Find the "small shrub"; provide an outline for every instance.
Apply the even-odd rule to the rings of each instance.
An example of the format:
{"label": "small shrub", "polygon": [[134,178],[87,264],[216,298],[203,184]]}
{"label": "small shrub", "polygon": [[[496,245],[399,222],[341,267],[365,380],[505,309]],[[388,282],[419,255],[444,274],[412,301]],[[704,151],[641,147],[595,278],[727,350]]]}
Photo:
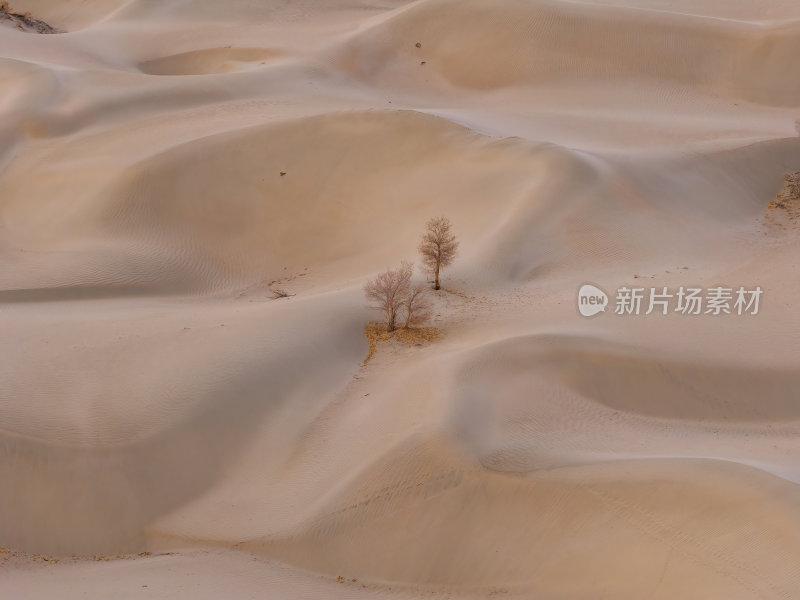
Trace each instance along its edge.
{"label": "small shrub", "polygon": [[282,288],[276,288],[271,290],[273,299],[287,298],[295,295],[291,294]]}

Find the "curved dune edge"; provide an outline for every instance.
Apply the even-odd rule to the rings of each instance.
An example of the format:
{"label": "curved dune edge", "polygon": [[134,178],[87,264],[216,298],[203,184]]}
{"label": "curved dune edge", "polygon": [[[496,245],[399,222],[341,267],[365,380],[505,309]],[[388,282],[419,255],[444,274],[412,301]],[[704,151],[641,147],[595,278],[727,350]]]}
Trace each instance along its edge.
{"label": "curved dune edge", "polygon": [[[147,532],[154,549],[213,545],[253,552],[331,576],[344,573],[364,581],[470,589],[493,587],[555,593],[566,571],[577,573],[576,588],[589,584],[599,563],[618,593],[633,596],[653,581],[648,574],[638,583],[622,576],[633,552],[646,564],[658,565],[666,552],[674,552],[715,589],[760,590],[760,570],[748,567],[750,549],[739,551],[743,539],[767,548],[783,520],[795,518],[795,485],[747,464],[780,459],[757,446],[737,443],[748,407],[731,404],[699,406],[696,411],[712,411],[703,433],[702,419],[675,419],[667,430],[665,418],[633,416],[586,397],[570,398],[572,381],[537,353],[548,355],[574,373],[586,377],[586,361],[577,357],[607,351],[608,361],[640,360],[634,351],[626,356],[625,347],[582,338],[529,336],[461,352],[443,352],[439,360],[398,374],[374,373],[380,382],[359,384],[316,420],[279,474],[283,487],[298,496],[267,499],[263,482],[246,481],[242,471],[226,482],[239,493],[218,491],[153,524]],[[243,497],[256,525],[227,522],[205,523],[202,516],[230,494]],[[791,558],[770,581],[783,591],[791,588]],[[347,439],[348,425],[371,432],[361,436],[360,452],[354,453]],[[704,526],[727,531],[725,541],[705,541]],[[785,448],[795,432],[789,426],[770,435]],[[427,426],[408,436],[405,422],[419,419],[425,413]],[[765,522],[760,516],[761,501],[769,501],[775,521]],[[341,444],[344,455],[319,458],[323,448]],[[676,573],[666,586],[676,590],[687,584]],[[729,442],[739,445],[737,455],[722,456]],[[719,461],[692,457],[716,450]],[[780,428],[786,421],[779,411],[770,422]],[[707,400],[702,389],[684,402]],[[762,500],[743,500],[742,494],[763,493]],[[518,378],[530,378],[533,388],[519,385]],[[795,553],[789,540],[779,553]],[[658,368],[644,378],[670,374]],[[581,542],[558,549],[565,538]],[[430,384],[432,373],[439,373],[440,384]],[[537,366],[534,370],[520,368],[520,362]],[[314,470],[314,478],[303,476],[305,468]],[[746,423],[756,433],[758,419]],[[357,390],[371,389],[368,400]],[[264,455],[255,446],[252,457]],[[455,538],[457,550],[447,549]],[[664,359],[652,357],[654,367]],[[674,439],[685,440],[679,450]]]}
{"label": "curved dune edge", "polygon": [[[800,420],[800,408],[787,399],[800,393],[800,374],[791,369],[752,369],[711,365],[654,356],[644,348],[628,347],[604,341],[564,336],[521,336],[477,350],[456,376],[463,395],[475,390],[490,389],[494,376],[513,383],[511,397],[530,400],[539,384],[559,384],[573,393],[614,410],[665,419],[684,419],[691,422],[722,421],[733,424],[739,421],[789,422]],[[490,379],[481,380],[481,370],[492,375]],[[751,403],[754,396],[760,398],[757,404]]]}
{"label": "curved dune edge", "polygon": [[[72,30],[64,36],[0,35],[0,174],[0,597],[130,598],[331,598],[621,600],[786,600],[800,591],[800,503],[799,318],[797,213],[771,202],[798,163],[796,55],[799,8],[790,0],[585,0],[291,0],[250,1],[18,0],[17,6]],[[427,218],[450,216],[462,250],[435,297],[437,340],[417,346],[384,344],[366,366],[363,324],[378,316],[364,308],[363,281],[415,254]],[[581,282],[593,282],[612,294],[617,286],[761,285],[767,290],[759,317],[579,317],[574,298]],[[3,561],[8,547],[35,555],[84,557],[59,564]],[[117,561],[84,559],[141,553],[151,555]],[[286,287],[291,296],[272,300],[270,286]]]}
{"label": "curved dune edge", "polygon": [[[792,482],[800,481],[800,472],[791,461],[773,450],[795,446],[793,440],[800,416],[792,399],[800,390],[800,376],[795,369],[719,365],[696,359],[688,362],[641,347],[630,346],[607,340],[565,335],[522,335],[469,350],[452,373],[451,407],[448,419],[449,429],[468,454],[487,469],[508,473],[527,473],[568,466],[629,459],[710,458],[755,467]],[[754,439],[740,439],[743,428],[750,432]]]}
{"label": "curved dune edge", "polygon": [[[482,161],[508,157],[509,188],[525,195],[550,162],[581,162],[564,150],[519,142],[497,142],[442,119],[410,111],[342,112],[201,138],[152,157],[119,173],[112,185],[89,196],[81,193],[81,209],[55,223],[48,217],[50,208],[63,200],[42,195],[40,204],[30,201],[35,192],[28,189],[22,198],[7,198],[5,210],[7,221],[28,232],[26,253],[17,258],[33,264],[43,259],[54,265],[63,247],[85,255],[79,270],[59,268],[48,281],[23,281],[40,271],[35,268],[4,284],[6,300],[31,297],[32,289],[49,288],[55,298],[74,291],[108,288],[108,294],[117,295],[118,290],[142,288],[143,293],[166,294],[235,290],[306,267],[342,263],[352,276],[377,267],[401,252],[409,252],[407,241],[415,236],[417,221],[379,229],[371,226],[382,210],[400,210],[424,223],[435,202],[443,211],[458,202],[464,210],[498,220],[504,217],[496,205],[488,206],[470,188],[478,182],[497,178],[490,168],[480,166]],[[379,190],[380,178],[397,172],[397,163],[415,163],[408,189]],[[302,236],[331,225],[333,235],[324,247],[305,243]],[[480,225],[465,223],[462,232],[467,237],[480,235]],[[462,190],[446,190],[453,177],[463,177]],[[365,245],[376,248],[373,257],[359,252]],[[531,157],[542,163],[535,171],[531,169]],[[344,157],[340,150],[346,143],[350,149]],[[333,162],[331,170],[318,166]]]}
{"label": "curved dune edge", "polygon": [[[473,276],[503,284],[527,280],[534,273],[567,269],[578,261],[631,261],[655,253],[660,246],[674,247],[676,231],[652,227],[653,220],[668,218],[681,225],[676,234],[685,239],[686,251],[707,252],[731,237],[728,227],[747,226],[762,210],[752,204],[753,194],[772,195],[768,175],[749,183],[752,191],[727,175],[744,165],[758,164],[778,178],[782,162],[796,151],[796,140],[775,141],[710,155],[704,162],[684,157],[667,164],[672,169],[696,171],[692,186],[705,185],[700,206],[687,187],[685,204],[676,205],[674,189],[665,198],[659,182],[666,164],[657,158],[636,165],[638,182],[627,182],[629,167],[555,145],[481,135],[446,119],[413,111],[343,111],[196,138],[104,176],[107,182],[98,188],[93,171],[77,172],[73,186],[54,197],[50,180],[40,175],[29,186],[4,193],[3,211],[8,227],[8,243],[19,246],[10,263],[29,266],[0,275],[0,302],[135,295],[228,294],[308,268],[336,270],[338,278],[358,277],[415,252],[411,241],[430,214],[462,212],[457,227],[474,256]],[[404,218],[377,228],[383,211],[402,212]],[[617,217],[642,224],[643,235],[614,223]],[[305,243],[304,237],[327,230],[325,246]],[[503,192],[499,200],[486,201],[481,191],[495,185]],[[404,177],[391,189],[381,188],[381,180],[397,176],[402,169]],[[71,209],[62,209],[72,196]]]}
{"label": "curved dune edge", "polygon": [[[289,539],[245,542],[238,547],[330,575],[345,573],[362,580],[407,585],[444,586],[451,589],[504,588],[508,590],[569,595],[596,583],[602,572],[607,590],[631,598],[647,590],[667,553],[677,562],[665,575],[664,588],[694,595],[721,588],[733,596],[749,593],[790,593],[795,570],[796,551],[787,540],[769,574],[750,562],[759,550],[776,552],[773,542],[786,519],[796,518],[796,491],[768,476],[733,465],[700,461],[648,461],[561,470],[522,480],[449,467],[437,455],[398,456],[398,463],[385,465],[396,479],[387,483],[380,468],[364,478],[367,488],[341,499],[339,507]],[[630,577],[630,560],[637,555],[644,571]],[[715,539],[704,532],[725,529],[726,539]],[[745,502],[732,504],[725,500],[733,495]],[[761,508],[769,506],[771,516],[765,520]]]}
{"label": "curved dune edge", "polygon": [[[357,34],[334,53],[332,60],[340,68],[358,78],[383,87],[427,89],[445,86],[463,90],[492,90],[512,86],[564,83],[580,79],[601,81],[611,79],[667,82],[716,94],[777,106],[788,106],[800,104],[800,83],[785,74],[786,59],[800,50],[800,23],[770,26],[663,12],[654,20],[652,12],[619,6],[551,0],[535,2],[512,0],[489,6],[479,0],[425,0],[387,17],[380,17],[375,25]],[[504,24],[502,28],[487,30],[483,25],[488,21]]]}
{"label": "curved dune edge", "polygon": [[139,64],[139,69],[144,73],[154,75],[198,75],[234,72],[261,65],[267,61],[283,55],[283,51],[265,48],[244,48],[222,47],[220,48],[206,48],[152,59]]}
{"label": "curved dune edge", "polygon": [[[329,393],[344,384],[365,350],[358,320],[351,317],[333,324],[318,312],[319,302],[299,302],[292,307],[273,305],[232,313],[227,310],[199,310],[191,316],[175,306],[158,310],[108,313],[100,302],[98,316],[115,319],[126,331],[120,335],[105,330],[81,311],[79,304],[61,308],[72,312],[74,328],[61,334],[73,340],[90,330],[91,345],[75,347],[69,355],[52,353],[47,360],[57,366],[44,379],[25,364],[32,346],[20,348],[19,361],[5,366],[18,374],[8,393],[17,397],[38,377],[42,384],[25,405],[3,405],[0,444],[13,459],[0,463],[4,485],[0,490],[0,500],[7,509],[0,516],[0,533],[6,546],[26,552],[56,556],[118,555],[146,550],[145,530],[158,518],[181,507],[217,487],[235,465],[244,448],[261,438],[260,428],[293,411],[295,426],[284,421],[277,436],[289,450],[291,439]],[[81,376],[106,354],[137,368],[100,373],[89,387]],[[297,328],[313,324],[318,334],[313,341],[297,336]],[[336,294],[324,300],[334,311],[347,305],[346,298]],[[127,390],[125,394],[109,392],[109,376]],[[317,365],[312,374],[303,372],[305,359]],[[27,327],[32,321],[20,314],[19,327]],[[57,397],[44,391],[52,388],[60,389]],[[221,395],[228,399],[223,404],[215,401]],[[218,351],[228,357],[221,363]],[[273,332],[265,339],[263,329]]]}

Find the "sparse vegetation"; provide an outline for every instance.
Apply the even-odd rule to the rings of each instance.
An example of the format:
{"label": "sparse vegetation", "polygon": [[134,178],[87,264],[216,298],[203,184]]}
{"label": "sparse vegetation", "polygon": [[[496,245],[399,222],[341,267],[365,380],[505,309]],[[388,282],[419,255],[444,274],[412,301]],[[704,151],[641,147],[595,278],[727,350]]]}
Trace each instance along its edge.
{"label": "sparse vegetation", "polygon": [[[369,352],[363,363],[368,362],[374,354],[379,340],[397,339],[408,344],[420,345],[424,342],[433,340],[440,334],[437,328],[424,326],[432,317],[433,307],[424,284],[412,284],[413,264],[404,260],[396,269],[388,269],[366,283],[364,289],[369,308],[383,312],[384,322],[370,322],[365,327],[365,334],[369,343]],[[429,219],[418,248],[425,266],[434,275],[434,289],[440,290],[440,270],[450,265],[455,258],[459,244],[451,231],[451,223],[445,216]],[[405,318],[402,328],[397,328],[403,314]]]}
{"label": "sparse vegetation", "polygon": [[794,200],[800,200],[800,171],[787,175],[785,179],[786,183],[786,189],[789,199]]}
{"label": "sparse vegetation", "polygon": [[380,341],[395,340],[408,346],[422,345],[427,342],[431,342],[439,337],[441,332],[438,328],[432,327],[408,328],[400,328],[393,331],[388,331],[385,323],[379,322],[370,322],[365,325],[365,336],[369,344],[369,349],[368,354],[363,363],[365,366],[373,356]]}
{"label": "sparse vegetation", "polygon": [[367,307],[383,312],[387,331],[391,332],[396,329],[402,313],[406,313],[403,328],[408,329],[424,325],[430,319],[432,312],[432,306],[428,298],[424,285],[420,284],[413,285],[411,281],[413,274],[413,264],[404,260],[398,268],[385,271],[366,283],[364,287],[365,294],[369,303]]}
{"label": "sparse vegetation", "polygon": [[784,187],[778,195],[768,204],[764,220],[766,224],[778,229],[785,231],[789,229],[796,230],[800,221],[800,171],[785,175]]}
{"label": "sparse vegetation", "polygon": [[771,201],[768,208],[773,208],[788,209],[790,204],[793,204],[800,200],[800,171],[785,175],[785,182],[783,190],[776,196],[775,200]]}
{"label": "sparse vegetation", "polygon": [[[404,260],[398,268],[385,271],[369,281],[364,287],[365,294],[369,302],[369,307],[382,312],[384,316],[384,322],[370,322],[365,327],[365,335],[369,343],[369,352],[363,364],[367,363],[376,351],[378,341],[394,339],[409,345],[420,345],[424,342],[434,340],[439,334],[439,329],[424,326],[432,316],[432,306],[424,284],[412,284],[413,264]],[[405,317],[403,327],[397,327],[404,313]]]}
{"label": "sparse vegetation", "polygon": [[428,298],[425,288],[421,283],[410,287],[404,305],[406,313],[406,318],[404,328],[407,329],[424,325],[431,318],[432,312],[432,304]]}
{"label": "sparse vegetation", "polygon": [[410,283],[413,272],[413,265],[405,260],[397,269],[389,269],[370,280],[365,284],[364,289],[370,308],[384,312],[386,328],[390,332],[395,330],[399,314],[407,302],[410,289]]}
{"label": "sparse vegetation", "polygon": [[440,270],[452,264],[456,256],[459,244],[451,230],[451,222],[445,217],[437,217],[428,221],[425,232],[422,237],[418,249],[422,257],[423,264],[429,269],[434,276],[434,290],[440,290]]}
{"label": "sparse vegetation", "polygon": [[21,31],[45,34],[50,34],[61,33],[61,31],[51,26],[47,23],[41,20],[33,18],[29,12],[20,13],[11,8],[7,0],[0,0],[0,22],[7,21]]}
{"label": "sparse vegetation", "polygon": [[151,556],[150,551],[145,551],[135,554],[121,554],[113,556],[97,555],[90,556],[92,558],[75,556],[65,557],[57,557],[44,555],[36,553],[28,553],[21,551],[15,551],[5,547],[0,546],[0,566],[13,562],[20,561],[18,562],[26,561],[51,564],[58,564],[62,562],[74,563],[89,560],[96,562],[107,562],[131,559],[138,557],[142,558]]}
{"label": "sparse vegetation", "polygon": [[273,300],[274,299],[289,298],[287,297],[295,296],[282,288],[275,288],[271,290]]}

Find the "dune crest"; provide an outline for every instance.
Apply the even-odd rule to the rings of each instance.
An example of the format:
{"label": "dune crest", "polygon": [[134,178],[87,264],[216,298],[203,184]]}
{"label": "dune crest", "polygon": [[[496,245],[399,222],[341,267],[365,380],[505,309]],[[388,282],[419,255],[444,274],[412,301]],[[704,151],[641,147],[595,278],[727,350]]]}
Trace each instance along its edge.
{"label": "dune crest", "polygon": [[[0,598],[134,598],[431,598],[783,600],[800,596],[800,537],[797,533],[800,441],[800,317],[797,312],[800,201],[785,178],[800,171],[800,83],[793,73],[800,45],[800,9],[794,0],[262,0],[20,0],[14,5],[66,33],[35,36],[0,26],[0,573]],[[417,261],[412,283],[423,285],[432,305],[429,334],[378,344],[371,356],[364,325],[379,317],[365,306],[364,283],[404,260]],[[430,218],[447,217],[460,248],[435,291],[417,247]],[[761,289],[759,311],[682,312],[674,305],[686,290],[736,289]],[[586,284],[608,299],[603,311],[584,317],[576,294]],[[624,290],[643,293],[640,310],[618,310]],[[672,299],[666,312],[647,302],[654,294]]]}
{"label": "dune crest", "polygon": [[241,70],[240,65],[244,66],[250,63],[263,64],[268,60],[281,55],[280,51],[256,48],[226,48],[211,48],[187,52],[146,61],[139,66],[143,73],[155,75],[196,75],[231,72]]}
{"label": "dune crest", "polygon": [[[359,78],[383,86],[428,88],[432,86],[452,86],[466,90],[484,90],[580,80],[637,79],[646,82],[668,82],[677,87],[690,87],[751,102],[785,106],[800,104],[800,83],[785,75],[786,60],[797,52],[800,21],[767,25],[662,11],[657,13],[619,5],[568,2],[560,0],[507,0],[490,6],[478,0],[427,0],[379,21],[347,42],[337,59],[339,66]],[[486,21],[497,24],[496,28],[485,28]]]}

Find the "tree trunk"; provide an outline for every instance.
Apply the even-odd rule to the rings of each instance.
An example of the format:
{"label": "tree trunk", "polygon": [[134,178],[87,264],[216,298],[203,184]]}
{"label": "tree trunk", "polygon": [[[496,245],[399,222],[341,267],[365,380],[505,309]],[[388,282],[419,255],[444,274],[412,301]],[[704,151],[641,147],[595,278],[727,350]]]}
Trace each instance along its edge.
{"label": "tree trunk", "polygon": [[395,323],[396,319],[395,311],[391,310],[387,314],[387,330],[390,332],[394,331],[396,327]]}
{"label": "tree trunk", "polygon": [[440,289],[439,276],[440,268],[440,264],[437,262],[435,270],[435,283],[434,287],[435,291]]}

